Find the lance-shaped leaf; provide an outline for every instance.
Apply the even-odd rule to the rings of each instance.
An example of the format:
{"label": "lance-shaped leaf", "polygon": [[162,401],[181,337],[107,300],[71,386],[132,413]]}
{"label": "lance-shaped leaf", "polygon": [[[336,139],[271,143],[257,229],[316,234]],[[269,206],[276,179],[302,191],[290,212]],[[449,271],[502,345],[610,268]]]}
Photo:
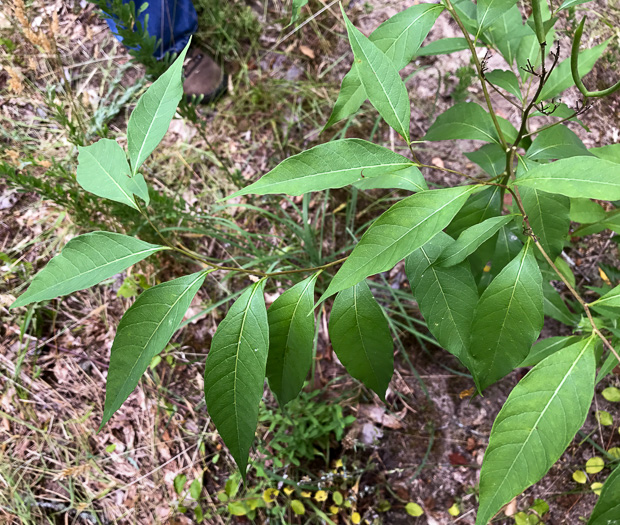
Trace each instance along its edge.
{"label": "lance-shaped leaf", "polygon": [[501,190],[499,186],[487,186],[480,191],[470,196],[446,229],[446,233],[455,238],[466,229],[489,218],[500,214],[500,198]]}
{"label": "lance-shaped leaf", "polygon": [[[491,116],[479,105],[473,102],[465,102],[454,105],[437,117],[436,121],[432,124],[423,140],[434,141],[459,139],[472,140],[478,140],[499,143],[498,135]],[[505,138],[509,140],[516,139],[517,132],[509,122],[498,116],[499,123]]]}
{"label": "lance-shaped leaf", "polygon": [[478,31],[481,32],[485,30],[488,26],[501,16],[503,15],[516,4],[516,0],[479,0],[477,4],[477,13]]}
{"label": "lance-shaped leaf", "polygon": [[374,44],[352,24],[341,6],[341,10],[344,18],[358,73],[365,91],[371,103],[387,123],[405,139],[410,142],[409,126],[410,122],[410,104],[406,87],[392,61]]}
{"label": "lance-shaped leaf", "polygon": [[265,281],[262,280],[248,288],[235,302],[217,329],[214,335],[206,362],[204,387],[207,409],[219,433],[239,467],[241,474],[245,477],[248,457],[258,421],[258,411],[263,392],[269,343],[269,327],[263,292]]}
{"label": "lance-shaped leaf", "polygon": [[503,89],[516,97],[520,100],[522,100],[522,94],[520,89],[519,80],[513,71],[497,69],[485,74],[485,79],[492,84]]}
{"label": "lance-shaped leaf", "polygon": [[[408,64],[415,55],[439,15],[444,10],[443,6],[435,4],[418,4],[398,13],[384,22],[370,35],[369,40],[392,61],[396,69],[400,70]],[[366,92],[359,77],[355,62],[343,79],[338,98],[325,128],[355,113],[367,98]]]}
{"label": "lance-shaped leaf", "polygon": [[609,476],[603,485],[599,498],[589,519],[586,525],[617,525],[620,521],[620,467],[616,466],[614,470]]}
{"label": "lance-shaped leaf", "polygon": [[599,298],[591,303],[590,302],[590,306],[596,306],[614,308],[620,308],[620,286],[617,286]]}
{"label": "lance-shaped leaf", "polygon": [[169,248],[148,243],[132,237],[110,232],[93,232],[76,237],[69,241],[58,255],[53,258],[35,277],[29,288],[10,306],[13,308],[69,294],[93,286],[110,277],[124,270],[154,253]]}
{"label": "lance-shaped leaf", "polygon": [[[568,234],[570,223],[570,199],[563,195],[549,193],[527,186],[521,186],[520,191],[523,205],[534,233],[549,256],[554,259],[561,253],[564,247],[564,242]],[[526,158],[520,158],[517,172],[517,179],[528,176],[529,171],[537,169],[541,165]]]}
{"label": "lance-shaped leaf", "polygon": [[543,307],[542,276],[533,253],[533,244],[530,240],[521,251],[493,280],[483,293],[478,303],[472,328],[472,336],[470,347],[477,383],[483,389],[508,374],[524,360],[543,327]]}
{"label": "lance-shaped leaf", "polygon": [[[550,99],[557,96],[565,90],[574,85],[571,71],[570,56],[559,64],[553,71],[545,83],[537,102]],[[592,70],[596,62],[605,50],[610,40],[608,40],[590,49],[585,49],[579,53],[579,75],[581,79]]]}
{"label": "lance-shaped leaf", "polygon": [[142,164],[160,142],[164,136],[176,111],[179,102],[183,95],[182,75],[184,58],[191,43],[191,39],[167,71],[154,82],[140,98],[129,119],[127,132],[128,150],[131,163],[132,173],[136,174]]}
{"label": "lance-shaped leaf", "polygon": [[464,202],[469,194],[480,189],[480,186],[465,186],[443,189],[424,191],[403,199],[383,213],[366,231],[339,271],[335,275],[320,301],[338,292],[354,285],[371,275],[391,269],[394,265],[416,249],[423,245],[449,224]]}
{"label": "lance-shaped leaf", "polygon": [[120,321],[111,351],[110,362],[106,384],[106,396],[101,427],[105,424],[120,407],[135,388],[154,357],[163,350],[179,326],[194,297],[205,279],[206,272],[200,272],[179,278],[149,288],[142,293],[125,313]]}
{"label": "lance-shaped leaf", "polygon": [[587,149],[583,143],[575,133],[566,126],[559,125],[547,129],[538,134],[527,151],[527,158],[534,160],[545,160],[592,155]]}
{"label": "lance-shaped leaf", "polygon": [[467,263],[445,268],[435,264],[444,250],[455,243],[447,234],[441,232],[426,244],[408,256],[406,260],[406,271],[414,296],[427,323],[429,329],[441,346],[457,357],[466,366],[470,365],[467,352],[474,312],[479,298],[475,281]]}
{"label": "lance-shaped leaf", "polygon": [[433,56],[445,54],[450,54],[459,51],[465,50],[469,47],[466,39],[462,37],[452,37],[450,38],[442,38],[431,42],[417,51],[416,56]]}
{"label": "lance-shaped leaf", "polygon": [[483,146],[476,151],[464,153],[467,158],[478,165],[487,173],[494,177],[503,173],[506,168],[506,153],[500,145],[495,143],[491,143]]}
{"label": "lance-shaped leaf", "polygon": [[463,231],[460,235],[457,240],[444,250],[439,259],[438,264],[445,267],[452,266],[461,262],[476,250],[479,246],[492,237],[504,226],[514,219],[517,215],[507,215],[503,216],[492,217]]}
{"label": "lance-shaped leaf", "polygon": [[518,367],[531,367],[536,365],[547,357],[560,350],[579,341],[581,337],[575,336],[556,336],[543,339],[534,344],[527,357]]}
{"label": "lance-shaped leaf", "polygon": [[[397,14],[383,23],[370,35],[369,40],[392,61],[396,69],[400,70],[408,64],[414,56],[422,42],[432,27],[437,17],[443,11],[443,6],[432,4],[420,4],[411,7]],[[361,82],[355,61],[350,70],[343,79],[338,98],[325,128],[355,113],[367,98],[366,92]]]}
{"label": "lance-shaped leaf", "polygon": [[579,321],[579,316],[571,312],[556,289],[547,281],[543,281],[543,288],[544,302],[543,311],[545,316],[550,317],[560,322],[569,326],[576,325]]}
{"label": "lance-shaped leaf", "polygon": [[341,187],[368,179],[394,173],[405,168],[413,168],[410,160],[388,149],[360,139],[343,139],[322,144],[288,158],[256,182],[232,194],[229,198],[249,194],[259,195],[285,193],[291,195],[301,195],[309,192]]}
{"label": "lance-shaped leaf", "polygon": [[527,187],[522,187],[520,192],[523,205],[534,233],[549,256],[554,259],[563,251],[565,239],[568,235],[570,224],[569,212],[570,208],[570,199],[562,195],[555,195]]}
{"label": "lance-shaped leaf", "polygon": [[548,164],[539,165],[522,174],[514,184],[521,186],[525,186],[546,192],[560,194],[569,197],[587,198],[611,201],[620,199],[620,165],[591,156],[579,156],[566,159],[561,159]]}
{"label": "lance-shaped leaf", "polygon": [[340,292],[334,301],[329,322],[329,333],[334,351],[351,376],[361,381],[375,392],[383,400],[393,372],[393,343],[388,322],[381,308],[374,298],[365,280],[356,285]]}
{"label": "lance-shaped leaf", "polygon": [[476,525],[485,525],[501,507],[527,488],[541,479],[562,454],[584,422],[593,399],[595,373],[594,338],[589,338],[558,351],[542,361],[527,374],[512,391],[493,424],[488,447],[484,457],[480,478],[480,502]]}
{"label": "lance-shaped leaf", "polygon": [[505,266],[521,251],[523,244],[515,233],[515,228],[511,225],[500,229],[496,243],[495,250],[492,259],[491,268],[493,275],[498,275]]}
{"label": "lance-shaped leaf", "polygon": [[270,387],[282,407],[297,396],[301,390],[311,367],[314,341],[315,321],[312,313],[314,304],[314,286],[318,273],[302,281],[280,295],[268,309],[269,335],[269,353],[266,368],[266,372]]}
{"label": "lance-shaped leaf", "polygon": [[501,16],[492,22],[484,35],[485,39],[494,45],[500,52],[511,67],[514,63],[520,43],[525,38],[534,32],[526,25],[523,25],[520,9],[515,4],[513,7],[504,12]]}
{"label": "lance-shaped leaf", "polygon": [[411,166],[394,172],[371,177],[364,177],[364,179],[352,184],[357,188],[362,190],[379,189],[403,189],[413,192],[424,191],[429,189],[427,184],[420,170],[415,166]]}
{"label": "lance-shaped leaf", "polygon": [[577,198],[570,198],[570,209],[569,216],[571,221],[583,224],[590,224],[606,219],[606,211],[601,205],[589,199]]}
{"label": "lance-shaped leaf", "polygon": [[134,195],[140,196],[148,205],[148,191],[141,173],[131,177],[130,168],[124,151],[115,140],[102,139],[97,142],[86,147],[78,147],[77,183],[85,190],[98,196],[116,201],[138,209]]}

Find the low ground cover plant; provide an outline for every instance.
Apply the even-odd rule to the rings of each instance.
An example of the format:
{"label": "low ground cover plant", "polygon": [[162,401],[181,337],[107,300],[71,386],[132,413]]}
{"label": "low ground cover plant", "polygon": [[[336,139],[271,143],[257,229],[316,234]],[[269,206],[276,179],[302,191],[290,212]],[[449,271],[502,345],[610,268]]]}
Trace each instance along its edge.
{"label": "low ground cover plant", "polygon": [[[519,367],[533,367],[512,391],[494,423],[480,475],[480,502],[476,523],[485,524],[508,502],[544,476],[570,443],[588,415],[596,384],[605,379],[620,360],[614,345],[620,301],[620,287],[594,290],[599,298],[586,301],[576,289],[574,276],[562,257],[572,220],[581,223],[581,233],[618,228],[615,201],[620,201],[620,148],[617,144],[588,149],[565,123],[579,120],[591,101],[614,93],[620,85],[589,91],[586,77],[609,42],[582,51],[580,43],[586,24],[585,17],[576,29],[570,57],[561,61],[554,28],[559,12],[586,2],[567,0],[552,11],[544,0],[533,0],[529,13],[522,12],[515,0],[445,0],[438,4],[418,4],[393,16],[366,38],[342,12],[354,58],[326,127],[354,114],[367,99],[410,148],[410,157],[361,139],[336,139],[286,159],[259,180],[229,196],[284,194],[296,196],[352,185],[358,189],[396,188],[411,192],[373,221],[350,253],[334,253],[330,262],[313,268],[226,266],[161,236],[162,244],[147,243],[135,237],[98,230],[74,238],[36,277],[12,307],[53,299],[97,284],[157,252],[171,251],[202,266],[202,270],[145,289],[121,319],[111,352],[102,425],[121,407],[155,356],[162,351],[180,324],[194,296],[212,272],[240,272],[252,282],[237,298],[214,335],[206,363],[204,387],[208,412],[244,477],[258,419],[265,378],[282,406],[297,397],[311,368],[315,338],[315,307],[332,300],[328,331],[334,351],[349,373],[384,399],[393,371],[394,347],[388,319],[372,292],[373,278],[404,260],[413,295],[435,339],[469,370],[478,394]],[[126,151],[112,138],[79,148],[77,181],[85,191],[130,206],[149,221],[150,190],[140,168],[164,137],[182,96],[181,74],[185,50],[140,99],[128,122]],[[469,49],[484,96],[484,103],[458,102],[439,116],[420,140],[411,140],[409,93],[399,73],[416,56],[449,53]],[[417,141],[477,140],[485,144],[466,156],[482,170],[478,177],[419,162],[414,147]],[[546,314],[566,307],[552,283],[562,281],[581,310],[576,335],[539,340]],[[620,513],[620,473],[616,459],[588,523],[592,525],[607,523]],[[448,11],[464,36],[422,44],[441,12]],[[465,185],[430,190],[420,169],[440,169],[463,176]],[[513,123],[497,115],[489,91],[497,91],[519,110],[520,119]],[[267,310],[263,292],[275,280],[290,279],[291,285]],[[573,85],[580,91],[582,101],[572,109],[555,98]],[[507,68],[489,71],[487,51],[500,53]],[[548,123],[532,131],[532,116],[547,117]],[[595,201],[611,202],[605,209]]]}

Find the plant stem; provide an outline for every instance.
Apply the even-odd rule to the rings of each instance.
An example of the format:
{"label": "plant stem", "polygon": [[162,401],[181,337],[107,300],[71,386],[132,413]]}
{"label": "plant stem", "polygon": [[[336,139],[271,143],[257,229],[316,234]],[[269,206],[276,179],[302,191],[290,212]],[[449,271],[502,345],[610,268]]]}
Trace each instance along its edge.
{"label": "plant stem", "polygon": [[498,121],[492,103],[486,84],[484,77],[484,72],[476,51],[476,47],[472,41],[470,36],[462,21],[456,12],[450,0],[445,0],[446,7],[458,25],[462,32],[470,50],[482,88],[485,100],[495,128],[503,148],[507,150],[508,146]]}
{"label": "plant stem", "polygon": [[524,207],[517,187],[508,189],[514,198],[517,205],[523,216],[530,237],[554,272],[558,275],[571,293],[583,308],[591,325],[593,333],[597,335],[601,340],[606,348],[613,354],[620,364],[620,356],[605,336],[599,330],[596,325],[592,316],[588,305],[585,301],[563,275],[546,252],[534,234]]}

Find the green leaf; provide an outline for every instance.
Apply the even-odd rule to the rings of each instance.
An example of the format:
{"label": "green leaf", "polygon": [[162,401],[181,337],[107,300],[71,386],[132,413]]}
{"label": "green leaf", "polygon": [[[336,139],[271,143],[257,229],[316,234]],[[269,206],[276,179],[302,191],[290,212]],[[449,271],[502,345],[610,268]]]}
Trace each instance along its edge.
{"label": "green leaf", "polygon": [[315,320],[312,314],[314,303],[314,286],[318,273],[291,287],[275,300],[268,310],[269,334],[269,351],[266,368],[266,372],[270,387],[276,396],[281,406],[285,405],[299,394],[311,367],[314,342]]}
{"label": "green leaf", "polygon": [[598,500],[586,525],[618,525],[619,521],[618,516],[620,516],[620,467],[616,467],[604,483]]}
{"label": "green leaf", "polygon": [[[550,99],[558,95],[570,87],[574,85],[571,70],[570,57],[561,62],[553,71],[546,82],[539,97],[538,96],[537,102]],[[595,63],[605,50],[610,41],[606,41],[601,44],[593,48],[583,50],[579,55],[579,75],[581,79],[592,70]]]}
{"label": "green leaf", "polygon": [[428,190],[428,186],[420,170],[415,166],[411,166],[394,172],[371,177],[364,176],[363,180],[353,183],[354,186],[361,190],[382,189],[402,189],[415,192]]}
{"label": "green leaf", "polygon": [[407,513],[411,516],[415,517],[419,517],[423,515],[424,511],[422,507],[418,504],[413,502],[410,502],[405,505],[405,509]]}
{"label": "green leaf", "polygon": [[173,483],[174,489],[177,494],[180,495],[183,490],[185,485],[187,481],[187,476],[184,474],[179,474],[174,478]]}
{"label": "green leaf", "polygon": [[485,74],[485,79],[494,85],[503,89],[507,92],[514,95],[517,99],[522,100],[522,96],[518,78],[512,71],[496,69]]}
{"label": "green leaf", "polygon": [[135,388],[153,358],[163,350],[179,326],[195,295],[205,279],[205,272],[200,272],[182,277],[151,287],[143,292],[121,318],[112,347],[106,385],[106,396],[101,426],[105,424],[120,407]]}
{"label": "green leaf", "polygon": [[261,280],[250,287],[236,300],[214,334],[206,362],[204,386],[207,409],[219,433],[239,467],[241,474],[245,477],[249,451],[253,441],[258,419],[259,402],[262,398],[269,344],[269,324],[263,294],[265,281]]}
{"label": "green leaf", "polygon": [[533,346],[525,360],[518,367],[531,367],[536,365],[544,359],[561,349],[573,344],[574,344],[581,339],[577,336],[556,336],[540,340]]}
{"label": "green leaf", "polygon": [[494,142],[483,146],[476,151],[464,153],[467,158],[478,165],[487,173],[494,177],[504,172],[506,168],[506,154],[502,147]]}
{"label": "green leaf", "polygon": [[490,218],[463,231],[455,242],[448,247],[441,255],[438,261],[439,265],[446,267],[452,266],[461,262],[474,252],[477,248],[494,235],[504,226],[514,219],[518,215],[509,215],[505,216],[499,216]]}
{"label": "green leaf", "polygon": [[469,366],[467,351],[474,311],[479,298],[477,289],[473,276],[466,263],[446,268],[434,264],[439,258],[444,250],[455,243],[447,234],[441,232],[426,244],[408,256],[406,260],[406,272],[414,295],[430,331],[442,347],[457,357],[464,365]]}
{"label": "green leaf", "polygon": [[381,308],[374,298],[365,280],[356,285],[340,292],[334,301],[329,321],[329,333],[333,348],[339,359],[350,375],[361,381],[375,392],[383,400],[393,373],[393,343],[388,322]]}
{"label": "green leaf", "polygon": [[291,195],[301,195],[309,192],[341,187],[368,179],[393,173],[406,168],[413,168],[410,160],[388,149],[360,139],[343,139],[322,144],[288,158],[256,182],[232,194],[229,198],[250,194],[262,195],[284,193]]}
{"label": "green leaf", "polygon": [[477,7],[477,13],[478,31],[481,32],[485,30],[490,24],[503,15],[516,4],[516,0],[478,0]]}
{"label": "green leaf", "polygon": [[86,147],[78,146],[79,156],[78,154],[77,182],[85,190],[98,196],[126,204],[137,210],[138,208],[133,195],[137,195],[148,203],[148,189],[145,196],[146,184],[141,174],[130,177],[130,168],[123,150],[116,141],[108,139],[102,139],[97,142]]}
{"label": "green leaf", "polygon": [[[499,139],[490,114],[475,102],[464,102],[454,105],[437,117],[422,140],[434,141],[460,139],[471,140],[478,140],[499,143]],[[516,131],[512,125],[505,120],[498,117],[502,130],[507,139],[516,138]]]}
{"label": "green leaf", "polygon": [[513,7],[504,12],[505,13],[493,22],[485,33],[485,38],[496,47],[508,63],[512,67],[522,39],[533,33],[533,32],[528,26],[523,24],[521,12],[517,6],[513,4]]}
{"label": "green leaf", "polygon": [[607,387],[602,391],[602,395],[607,401],[612,402],[620,402],[620,389],[619,389],[615,387]]}
{"label": "green leaf", "polygon": [[543,308],[545,316],[550,317],[568,326],[575,326],[579,320],[579,318],[569,310],[562,298],[555,288],[548,282],[543,283],[544,306]]}
{"label": "green leaf", "polygon": [[568,198],[562,195],[555,195],[527,187],[522,187],[520,192],[524,208],[527,214],[532,230],[549,256],[554,260],[562,251],[569,231],[570,223],[569,212],[570,202]]}
{"label": "green leaf", "polygon": [[420,57],[425,56],[432,56],[452,53],[468,49],[468,44],[466,39],[462,37],[452,37],[450,38],[444,38],[432,41],[427,45],[421,48],[416,52],[416,56]]}
{"label": "green leaf", "polygon": [[463,186],[459,187],[424,191],[410,196],[398,202],[385,212],[369,227],[343,265],[334,277],[319,302],[340,291],[353,286],[367,277],[390,269],[407,255],[423,245],[449,224],[470,193],[482,189],[478,186]]}
{"label": "green leaf", "polygon": [[589,199],[579,198],[570,198],[570,211],[569,215],[571,221],[583,224],[591,224],[606,219],[606,213],[603,207],[599,204]]}
{"label": "green leaf", "polygon": [[618,307],[620,307],[620,286],[617,286],[599,298],[591,303],[590,302],[590,306]]}
{"label": "green leaf", "polygon": [[470,196],[464,205],[459,211],[446,229],[446,233],[455,238],[466,229],[489,218],[500,214],[500,197],[501,191],[498,186],[487,186],[480,191]]}
{"label": "green leaf", "polygon": [[493,424],[488,447],[485,454],[480,477],[480,502],[476,525],[485,525],[501,507],[527,488],[541,479],[562,454],[586,419],[593,398],[595,369],[594,338],[589,338],[558,351],[542,361],[527,374],[512,391]]}
{"label": "green leaf", "polygon": [[499,231],[494,253],[492,259],[491,270],[494,275],[498,275],[505,266],[521,251],[523,244],[519,239],[515,233],[515,228],[505,226]]}
{"label": "green leaf", "polygon": [[558,10],[568,9],[568,8],[583,4],[588,2],[591,0],[565,0],[560,6]]}
{"label": "green leaf", "polygon": [[522,362],[528,354],[532,345],[537,338],[543,326],[543,306],[542,277],[533,252],[533,243],[529,240],[520,252],[493,280],[482,295],[477,306],[473,324],[470,348],[476,380],[482,390],[510,372]]}
{"label": "green leaf", "polygon": [[341,5],[341,10],[344,18],[358,73],[365,91],[370,101],[387,123],[410,143],[409,127],[410,121],[410,104],[406,87],[392,61],[350,22]]}
{"label": "green leaf", "polygon": [[590,148],[589,152],[602,159],[612,162],[616,163],[620,163],[620,143],[616,143],[600,147]]}
{"label": "green leaf", "polygon": [[289,25],[295,23],[298,19],[300,15],[300,12],[303,7],[308,4],[308,0],[292,0],[292,6],[291,19]]}
{"label": "green leaf", "polygon": [[[370,35],[369,40],[375,44],[393,63],[397,70],[404,68],[412,59],[434,24],[437,18],[444,8],[436,4],[418,4],[398,13],[383,23]],[[361,82],[357,68],[354,62],[350,70],[343,79],[338,98],[328,121],[324,129],[345,118],[355,113],[367,98],[366,92]]]}
{"label": "green leaf", "polygon": [[147,90],[141,97],[129,119],[127,131],[128,149],[133,174],[136,174],[145,159],[149,156],[165,135],[183,94],[182,76],[184,59],[191,43],[191,39],[174,62]]}
{"label": "green leaf", "polygon": [[58,255],[53,258],[35,277],[29,288],[10,307],[13,308],[65,295],[93,286],[157,252],[168,249],[167,247],[151,244],[132,237],[110,232],[93,232],[76,237],[69,241]]}
{"label": "green leaf", "polygon": [[578,156],[587,156],[591,154],[576,134],[567,127],[562,125],[557,125],[540,132],[527,150],[527,157],[533,160],[546,160],[564,158]]}
{"label": "green leaf", "polygon": [[531,169],[518,178],[515,184],[521,187],[525,186],[546,192],[560,194],[569,197],[587,198],[611,201],[620,199],[620,165],[594,157],[579,156],[566,159],[561,159],[551,163],[537,166]]}

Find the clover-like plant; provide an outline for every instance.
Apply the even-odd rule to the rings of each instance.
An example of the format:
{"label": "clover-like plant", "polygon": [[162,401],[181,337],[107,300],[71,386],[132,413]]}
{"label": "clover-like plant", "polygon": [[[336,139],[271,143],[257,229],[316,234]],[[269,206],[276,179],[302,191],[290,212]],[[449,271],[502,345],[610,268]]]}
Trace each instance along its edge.
{"label": "clover-like plant", "polygon": [[[544,0],[532,0],[532,15],[525,20],[515,0],[444,0],[438,4],[416,4],[385,21],[367,38],[342,13],[354,57],[327,126],[355,114],[367,99],[409,147],[407,156],[361,139],[333,140],[288,158],[256,182],[236,192],[233,196],[277,194],[299,195],[352,185],[359,189],[396,188],[411,192],[374,220],[349,254],[317,268],[269,271],[222,266],[178,244],[155,245],[117,233],[91,232],[73,239],[34,279],[12,307],[55,298],[96,284],[158,251],[169,250],[202,263],[204,270],[145,289],[121,319],[111,352],[102,425],[106,423],[132,391],[154,356],[160,353],[180,324],[189,305],[210,271],[238,271],[258,277],[236,300],[215,332],[206,362],[204,386],[207,410],[244,476],[254,436],[265,379],[282,405],[299,394],[311,366],[315,328],[315,284],[326,277],[330,280],[318,303],[334,297],[328,329],[334,350],[349,373],[383,398],[393,373],[393,342],[386,316],[371,292],[368,279],[404,260],[412,291],[433,336],[469,370],[479,393],[520,366],[534,367],[513,389],[495,421],[480,474],[480,502],[476,524],[485,524],[509,501],[542,478],[567,447],[587,417],[596,384],[605,378],[620,359],[610,340],[617,335],[620,288],[598,289],[598,298],[587,303],[577,291],[574,276],[562,257],[572,219],[582,223],[581,232],[618,228],[619,210],[606,211],[593,200],[620,201],[620,144],[588,149],[566,123],[578,121],[590,98],[612,94],[620,85],[598,92],[588,92],[582,81],[609,43],[578,51],[585,21],[578,26],[572,57],[561,61],[554,30],[559,11],[586,2],[567,0],[552,12]],[[164,136],[182,94],[181,75],[185,51],[141,98],[128,121],[126,153],[116,141],[103,139],[79,150],[77,180],[86,191],[130,205],[148,218],[149,191],[139,168]],[[417,56],[444,54],[468,48],[483,92],[483,102],[460,102],[438,116],[422,138],[411,140],[409,94],[399,72]],[[485,143],[465,156],[481,168],[477,177],[419,162],[415,143],[465,139]],[[618,519],[620,504],[620,469],[616,467],[605,483],[588,524],[599,525]],[[440,14],[445,11],[458,23],[463,37],[438,40],[420,47]],[[579,327],[577,335],[538,340],[546,314]],[[280,295],[267,311],[262,293],[271,278],[300,275],[305,277]],[[468,184],[429,190],[421,169],[461,174]],[[520,118],[510,121],[497,115],[490,94],[492,90],[514,105]],[[572,109],[553,99],[575,84],[584,101]],[[550,282],[562,281],[583,313],[571,312]],[[487,52],[500,53],[506,68],[488,71]],[[532,116],[548,117],[547,124],[532,130]],[[330,279],[330,269],[341,266]]]}

